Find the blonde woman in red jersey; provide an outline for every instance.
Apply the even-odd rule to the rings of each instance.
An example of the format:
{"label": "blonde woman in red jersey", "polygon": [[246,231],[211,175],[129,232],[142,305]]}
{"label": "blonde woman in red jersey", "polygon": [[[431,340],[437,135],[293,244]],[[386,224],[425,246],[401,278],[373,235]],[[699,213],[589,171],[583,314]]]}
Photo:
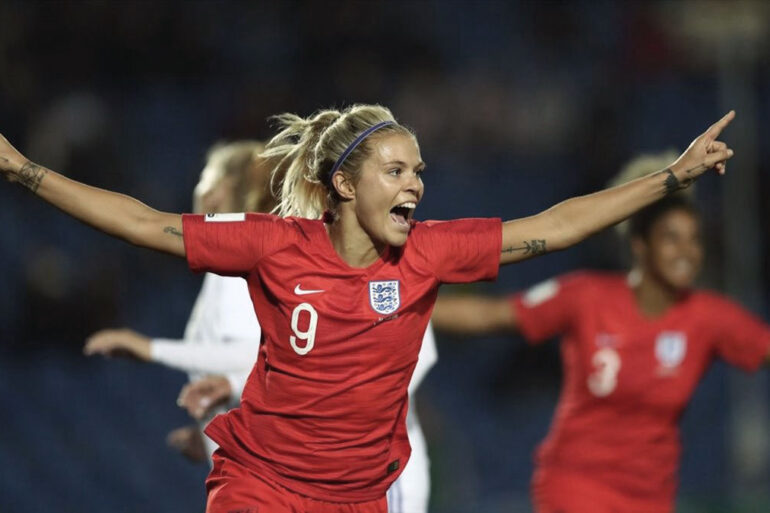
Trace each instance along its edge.
{"label": "blonde woman in red jersey", "polygon": [[277,118],[283,130],[268,144],[265,157],[282,159],[277,168],[285,170],[279,216],[260,214],[183,215],[158,212],[131,198],[77,183],[28,160],[0,137],[0,169],[9,181],[17,182],[65,212],[109,234],[138,245],[186,258],[192,270],[245,277],[262,329],[260,357],[246,384],[240,408],[214,418],[206,432],[219,446],[207,484],[209,513],[242,512],[385,513],[385,492],[407,462],[410,450],[406,434],[407,388],[440,284],[495,279],[499,266],[567,247],[686,186],[712,167],[722,174],[732,151],[716,138],[735,115],[732,111],[709,128],[668,168],[622,186],[565,201],[535,216],[501,223],[499,219],[469,219],[441,222],[415,222],[412,215],[424,192],[421,176],[425,167],[414,132],[397,123],[388,109],[374,105],[355,105],[342,111],[326,110],[305,119],[288,113]]}
{"label": "blonde woman in red jersey", "polygon": [[679,419],[701,377],[716,358],[751,372],[769,360],[770,327],[724,297],[692,288],[704,257],[698,215],[690,197],[680,191],[642,210],[626,222],[635,266],[629,274],[579,272],[544,282],[524,293],[502,298],[471,296],[439,297],[432,318],[437,329],[468,335],[517,330],[531,343],[539,343],[561,334],[561,350],[564,373],[561,395],[548,436],[538,449],[532,487],[533,500],[537,513],[671,513],[674,509],[680,452]]}

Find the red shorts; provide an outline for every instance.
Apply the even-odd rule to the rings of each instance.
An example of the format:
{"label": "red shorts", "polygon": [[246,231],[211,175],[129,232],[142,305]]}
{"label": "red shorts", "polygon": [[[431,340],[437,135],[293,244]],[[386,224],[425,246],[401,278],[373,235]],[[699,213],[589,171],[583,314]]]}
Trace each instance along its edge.
{"label": "red shorts", "polygon": [[385,496],[378,500],[353,503],[328,502],[314,499],[295,493],[273,482],[258,476],[250,470],[229,458],[225,453],[218,449],[213,456],[213,468],[206,480],[207,498],[206,513],[387,513],[387,504]]}
{"label": "red shorts", "polygon": [[531,490],[535,513],[673,513],[673,505],[664,500],[643,500],[628,497],[609,486],[589,476],[561,471],[557,472],[549,469],[548,471],[537,470],[533,478]]}

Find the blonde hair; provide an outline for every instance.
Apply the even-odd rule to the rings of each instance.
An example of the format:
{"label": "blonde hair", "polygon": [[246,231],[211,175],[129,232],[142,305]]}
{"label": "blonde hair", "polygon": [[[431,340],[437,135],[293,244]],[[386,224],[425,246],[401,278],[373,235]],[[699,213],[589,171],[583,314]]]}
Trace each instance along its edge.
{"label": "blonde hair", "polygon": [[218,143],[211,147],[207,153],[205,169],[201,174],[201,179],[195,189],[194,196],[197,211],[201,195],[225,178],[233,179],[233,193],[235,197],[234,206],[236,211],[268,212],[276,206],[276,200],[270,188],[270,174],[272,167],[269,162],[259,156],[265,149],[264,143],[254,140],[244,140],[227,143]]}
{"label": "blonde hair", "polygon": [[[654,172],[665,169],[677,159],[680,154],[676,149],[671,148],[661,152],[641,154],[635,157],[625,164],[618,174],[608,182],[608,187],[618,186],[642,177]],[[628,235],[630,223],[629,220],[625,220],[615,226],[615,230],[622,236]],[[694,197],[695,186],[693,185],[686,189],[676,192],[677,195],[684,195],[691,199]]]}
{"label": "blonde hair", "polygon": [[387,120],[394,123],[379,129],[355,148],[345,159],[339,168],[346,178],[356,182],[363,163],[371,154],[370,139],[386,134],[399,133],[415,136],[411,130],[397,123],[391,111],[383,106],[358,104],[340,111],[331,109],[319,111],[305,119],[289,112],[272,117],[277,123],[280,131],[267,145],[261,156],[276,163],[271,181],[273,191],[280,190],[280,200],[274,212],[282,216],[294,216],[317,219],[327,210],[334,210],[340,199],[330,180],[330,174],[335,163],[356,138],[368,129]]}

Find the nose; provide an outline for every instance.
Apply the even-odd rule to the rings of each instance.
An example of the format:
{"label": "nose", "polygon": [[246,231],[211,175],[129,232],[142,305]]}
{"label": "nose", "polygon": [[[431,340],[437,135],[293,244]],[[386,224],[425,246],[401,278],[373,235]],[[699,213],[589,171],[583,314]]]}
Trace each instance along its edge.
{"label": "nose", "polygon": [[414,194],[418,200],[421,197],[424,187],[421,177],[415,171],[409,174],[408,180],[406,184],[405,190]]}

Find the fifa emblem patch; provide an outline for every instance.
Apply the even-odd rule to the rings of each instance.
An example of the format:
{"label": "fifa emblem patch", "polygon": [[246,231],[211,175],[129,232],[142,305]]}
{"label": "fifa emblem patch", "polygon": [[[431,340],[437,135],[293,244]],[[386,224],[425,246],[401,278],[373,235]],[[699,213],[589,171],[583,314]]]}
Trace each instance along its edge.
{"label": "fifa emblem patch", "polygon": [[378,313],[384,315],[390,315],[400,307],[399,280],[391,280],[389,281],[373,281],[369,282],[369,290],[370,304],[373,310]]}
{"label": "fifa emblem patch", "polygon": [[687,347],[687,341],[685,333],[681,332],[662,332],[657,336],[655,347],[655,355],[658,361],[663,367],[670,368],[678,366],[683,360],[685,356]]}
{"label": "fifa emblem patch", "polygon": [[204,218],[204,222],[240,222],[245,221],[246,217],[246,213],[207,213]]}

